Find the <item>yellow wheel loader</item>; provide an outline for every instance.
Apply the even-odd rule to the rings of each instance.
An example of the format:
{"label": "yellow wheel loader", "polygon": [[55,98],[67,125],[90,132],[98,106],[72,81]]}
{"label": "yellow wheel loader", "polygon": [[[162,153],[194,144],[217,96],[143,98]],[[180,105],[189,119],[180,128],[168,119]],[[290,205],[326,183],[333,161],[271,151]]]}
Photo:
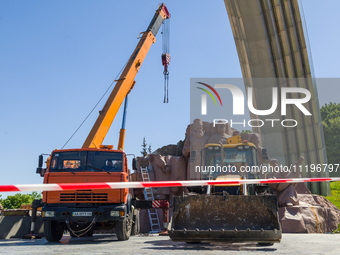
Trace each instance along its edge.
{"label": "yellow wheel loader", "polygon": [[276,242],[280,242],[282,234],[278,216],[278,208],[277,197],[270,194],[271,190],[269,186],[257,185],[240,185],[237,180],[259,178],[258,164],[257,159],[258,155],[256,146],[248,141],[242,141],[240,136],[236,136],[228,139],[228,144],[207,144],[201,153],[202,161],[201,166],[195,166],[195,171],[200,171],[202,180],[235,180],[235,184],[223,185],[216,185],[205,187],[197,187],[189,188],[190,194],[179,197],[174,197],[173,206],[173,214],[169,230],[169,235],[172,240],[190,243],[209,242],[229,242],[233,243],[242,242],[256,242],[260,245],[271,245]]}

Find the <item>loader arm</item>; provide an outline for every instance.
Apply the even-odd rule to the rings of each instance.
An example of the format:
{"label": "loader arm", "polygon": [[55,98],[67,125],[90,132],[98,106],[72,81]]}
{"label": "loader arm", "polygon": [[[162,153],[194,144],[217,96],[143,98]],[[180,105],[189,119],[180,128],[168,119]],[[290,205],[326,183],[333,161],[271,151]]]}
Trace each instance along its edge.
{"label": "loader arm", "polygon": [[[99,148],[103,141],[122,103],[133,87],[135,82],[134,79],[152,44],[156,41],[155,37],[164,20],[170,18],[170,15],[165,5],[161,4],[157,10],[153,18],[146,31],[141,33],[142,35],[126,66],[116,84],[107,101],[100,113],[94,125],[82,147],[83,148]],[[119,143],[118,149],[123,149],[125,130],[121,130],[121,133]]]}

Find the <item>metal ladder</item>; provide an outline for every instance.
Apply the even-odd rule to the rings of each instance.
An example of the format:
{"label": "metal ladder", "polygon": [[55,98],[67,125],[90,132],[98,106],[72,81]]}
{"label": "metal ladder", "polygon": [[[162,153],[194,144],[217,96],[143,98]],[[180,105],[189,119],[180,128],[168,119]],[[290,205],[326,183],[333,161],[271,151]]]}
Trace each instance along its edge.
{"label": "metal ladder", "polygon": [[[157,212],[155,208],[150,208],[152,209],[148,209],[148,212],[151,229],[150,233],[157,233],[161,232],[161,229]],[[144,194],[145,200],[151,201],[155,200],[154,199],[152,188],[144,188]],[[144,168],[142,167],[140,168],[143,181],[144,182],[149,182],[150,180],[149,174],[148,172],[148,168],[146,167]]]}

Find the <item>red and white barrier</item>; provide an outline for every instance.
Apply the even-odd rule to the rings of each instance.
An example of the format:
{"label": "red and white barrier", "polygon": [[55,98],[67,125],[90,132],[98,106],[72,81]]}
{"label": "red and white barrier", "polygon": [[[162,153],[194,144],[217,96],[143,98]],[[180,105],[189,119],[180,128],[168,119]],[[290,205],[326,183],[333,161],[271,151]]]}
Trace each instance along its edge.
{"label": "red and white barrier", "polygon": [[71,183],[49,184],[30,184],[8,185],[0,185],[0,192],[14,192],[37,191],[54,191],[73,190],[96,189],[112,189],[135,188],[146,188],[169,187],[178,187],[201,186],[216,185],[239,184],[254,184],[261,183],[265,184],[276,183],[295,183],[312,182],[335,181],[340,181],[339,177],[335,178],[306,178],[284,179],[256,179],[234,180],[203,180],[181,181],[164,181],[142,182],[114,182],[92,183]]}

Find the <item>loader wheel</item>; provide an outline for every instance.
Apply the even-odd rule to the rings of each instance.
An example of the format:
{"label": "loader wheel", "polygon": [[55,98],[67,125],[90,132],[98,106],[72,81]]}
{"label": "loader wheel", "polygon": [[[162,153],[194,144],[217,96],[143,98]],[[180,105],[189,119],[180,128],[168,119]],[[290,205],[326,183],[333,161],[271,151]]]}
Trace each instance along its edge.
{"label": "loader wheel", "polygon": [[126,216],[123,220],[117,221],[116,222],[116,234],[119,241],[124,241],[128,240],[131,234],[131,216]]}
{"label": "loader wheel", "polygon": [[138,209],[136,212],[136,215],[134,215],[134,223],[132,225],[131,234],[132,236],[137,235],[140,233],[140,217],[139,213],[140,213]]}
{"label": "loader wheel", "polygon": [[258,243],[259,246],[270,246],[274,245],[274,243]]}
{"label": "loader wheel", "polygon": [[56,221],[45,221],[44,224],[44,234],[47,241],[52,242],[59,242],[63,235],[64,230],[63,229],[60,223]]}

